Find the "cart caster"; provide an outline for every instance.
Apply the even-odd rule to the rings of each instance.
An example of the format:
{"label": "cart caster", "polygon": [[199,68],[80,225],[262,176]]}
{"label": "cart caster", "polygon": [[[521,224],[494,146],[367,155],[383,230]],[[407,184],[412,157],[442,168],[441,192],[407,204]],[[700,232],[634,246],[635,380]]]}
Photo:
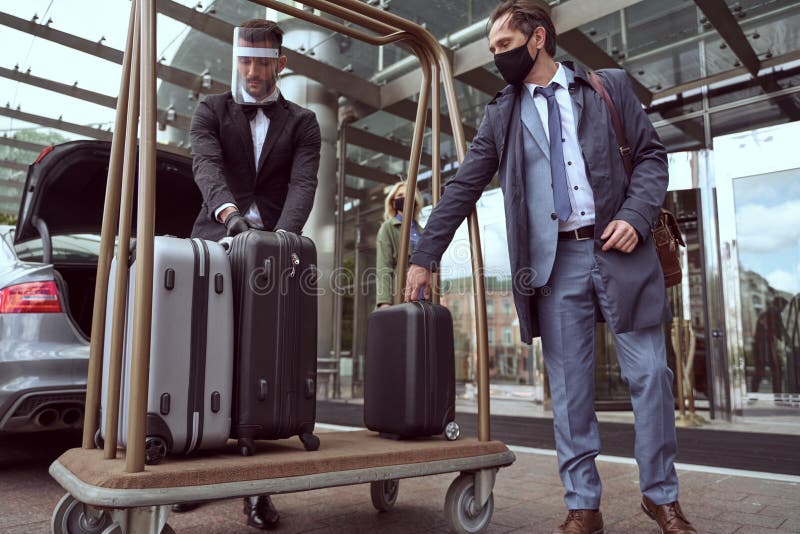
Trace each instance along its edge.
{"label": "cart caster", "polygon": [[94,436],[94,443],[96,448],[99,449],[104,449],[104,441],[101,434],[101,430],[98,428],[95,433]]}
{"label": "cart caster", "polygon": [[167,444],[165,440],[160,437],[151,437],[146,437],[145,448],[145,465],[156,465],[160,463],[167,454]]}
{"label": "cart caster", "polygon": [[395,506],[399,491],[399,480],[390,479],[372,482],[370,486],[371,499],[374,508],[380,512],[386,512],[391,510]]}
{"label": "cart caster", "polygon": [[315,451],[319,449],[320,443],[320,439],[316,435],[309,433],[299,434],[299,437],[304,446],[307,451]]}
{"label": "cart caster", "polygon": [[112,523],[112,519],[106,512],[89,507],[80,502],[69,494],[65,494],[56,505],[51,520],[51,529],[54,534],[102,534]]}
{"label": "cart caster", "polygon": [[450,486],[446,495],[444,509],[445,515],[452,532],[459,534],[471,534],[484,532],[489,525],[493,512],[493,495],[490,494],[488,500],[483,508],[479,510],[475,497],[474,475],[470,474],[461,474]]}
{"label": "cart caster", "polygon": [[444,437],[449,441],[453,441],[457,440],[460,436],[460,427],[456,422],[452,421],[447,424],[443,433]]}
{"label": "cart caster", "polygon": [[238,443],[239,451],[242,456],[253,456],[256,450],[256,447],[254,439],[250,438],[239,438]]}

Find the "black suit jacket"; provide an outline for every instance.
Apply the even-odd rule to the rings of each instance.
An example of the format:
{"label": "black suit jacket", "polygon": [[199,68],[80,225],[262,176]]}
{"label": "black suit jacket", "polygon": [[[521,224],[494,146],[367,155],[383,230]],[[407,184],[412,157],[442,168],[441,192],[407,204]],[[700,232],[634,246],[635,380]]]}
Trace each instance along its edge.
{"label": "black suit jacket", "polygon": [[266,230],[282,229],[300,234],[312,207],[317,184],[321,139],[319,126],[314,113],[280,97],[276,103],[277,109],[271,118],[263,148],[256,167],[250,125],[239,104],[233,101],[231,92],[209,96],[197,106],[192,120],[190,132],[192,145],[194,178],[202,194],[203,206],[194,224],[192,236],[215,240],[225,237],[226,229],[214,216],[215,210],[225,203],[233,203],[244,213],[255,201]]}

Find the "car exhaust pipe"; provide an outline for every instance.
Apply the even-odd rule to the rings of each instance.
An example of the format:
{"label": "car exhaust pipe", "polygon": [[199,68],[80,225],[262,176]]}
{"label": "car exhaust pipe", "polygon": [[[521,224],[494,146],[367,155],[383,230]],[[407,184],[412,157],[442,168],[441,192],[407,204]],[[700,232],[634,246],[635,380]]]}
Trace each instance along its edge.
{"label": "car exhaust pipe", "polygon": [[59,420],[59,413],[54,409],[48,408],[44,409],[37,414],[35,420],[37,425],[44,427],[50,427],[54,424]]}
{"label": "car exhaust pipe", "polygon": [[75,407],[71,407],[63,410],[60,417],[61,421],[65,426],[72,427],[78,427],[82,421],[83,417],[83,411],[79,408]]}

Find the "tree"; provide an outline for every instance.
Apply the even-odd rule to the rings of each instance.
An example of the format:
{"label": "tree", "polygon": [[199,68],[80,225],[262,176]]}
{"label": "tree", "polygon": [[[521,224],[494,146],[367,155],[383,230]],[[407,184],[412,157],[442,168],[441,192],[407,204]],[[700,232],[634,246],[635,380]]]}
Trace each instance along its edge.
{"label": "tree", "polygon": [[[8,216],[15,221],[18,212],[21,190],[26,175],[24,171],[0,167],[0,181],[10,182],[20,184],[17,186],[4,184],[0,186],[0,215]],[[70,139],[58,133],[50,131],[22,130],[14,134],[13,138],[21,141],[25,141],[45,146],[62,143]],[[16,162],[27,165],[32,163],[37,156],[37,152],[0,144],[0,160]],[[2,223],[6,223],[6,219],[2,219]]]}

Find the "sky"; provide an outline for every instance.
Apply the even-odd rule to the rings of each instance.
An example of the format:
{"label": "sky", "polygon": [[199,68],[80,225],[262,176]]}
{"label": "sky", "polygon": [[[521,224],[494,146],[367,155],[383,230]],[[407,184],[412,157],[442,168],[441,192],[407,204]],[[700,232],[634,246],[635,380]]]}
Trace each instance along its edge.
{"label": "sky", "polygon": [[[796,122],[722,137],[715,140],[715,160],[721,217],[720,233],[723,240],[736,239],[740,263],[744,269],[755,271],[765,277],[772,287],[795,294],[800,292],[800,152],[796,141],[800,138],[800,123]],[[734,215],[731,222],[731,210]]]}
{"label": "sky", "polygon": [[[113,63],[4,26],[0,26],[0,66],[11,69],[18,65],[23,72],[30,68],[32,74],[70,85],[77,81],[79,87],[116,97],[119,89],[121,66]],[[0,11],[29,21],[37,14],[41,24],[52,18],[51,27],[92,41],[104,39],[104,45],[120,50],[125,46],[131,3],[127,0],[0,0]],[[113,124],[115,110],[0,77],[0,106],[10,104],[13,109],[19,106],[24,112],[56,118],[62,116],[64,121],[82,124]],[[168,17],[157,15],[157,50],[169,63],[188,28]],[[0,116],[0,135],[32,125]],[[183,5],[194,6],[198,1],[176,0]]]}

